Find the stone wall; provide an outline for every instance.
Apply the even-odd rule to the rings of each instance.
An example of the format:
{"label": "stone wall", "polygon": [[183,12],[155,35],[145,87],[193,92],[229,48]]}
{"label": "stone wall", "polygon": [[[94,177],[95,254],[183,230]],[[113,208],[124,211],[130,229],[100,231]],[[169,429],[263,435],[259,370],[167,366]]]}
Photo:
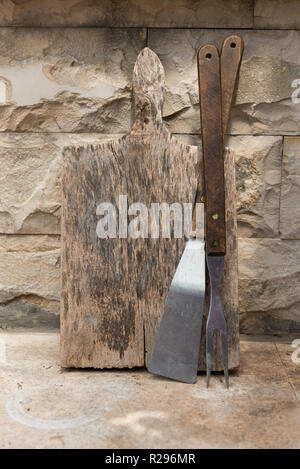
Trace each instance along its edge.
{"label": "stone wall", "polygon": [[300,88],[300,0],[122,0],[117,1],[103,0],[0,0],[0,323],[0,327],[58,327],[60,287],[60,155],[64,145],[107,141],[128,132],[131,122],[131,76],[137,53],[147,45],[159,55],[166,72],[164,119],[171,132],[186,142],[199,144],[199,106],[196,61],[196,52],[201,45],[211,41],[220,45],[224,37],[235,31],[245,39],[245,50],[228,142],[236,156],[239,237],[239,268],[241,331],[248,333],[291,333],[300,330],[300,104],[292,102],[293,82]]}

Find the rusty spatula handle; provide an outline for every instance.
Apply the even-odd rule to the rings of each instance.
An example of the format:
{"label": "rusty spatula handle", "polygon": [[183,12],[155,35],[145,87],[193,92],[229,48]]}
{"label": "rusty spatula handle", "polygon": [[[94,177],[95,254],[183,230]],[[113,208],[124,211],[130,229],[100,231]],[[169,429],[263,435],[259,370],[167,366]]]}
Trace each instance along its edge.
{"label": "rusty spatula handle", "polygon": [[200,49],[198,56],[198,63],[201,117],[203,161],[204,165],[205,205],[205,228],[206,250],[207,255],[225,255],[226,251],[225,201],[224,176],[223,145],[222,108],[220,71],[220,62],[218,50],[216,46],[209,44]]}

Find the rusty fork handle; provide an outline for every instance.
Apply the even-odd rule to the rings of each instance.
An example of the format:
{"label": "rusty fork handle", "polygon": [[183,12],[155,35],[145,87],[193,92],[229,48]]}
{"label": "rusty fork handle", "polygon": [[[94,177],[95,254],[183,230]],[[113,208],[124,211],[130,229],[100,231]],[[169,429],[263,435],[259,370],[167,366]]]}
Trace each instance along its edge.
{"label": "rusty fork handle", "polygon": [[223,140],[223,149],[224,147],[230,116],[230,112],[235,91],[242,57],[244,47],[244,43],[242,38],[236,35],[231,35],[224,40],[221,48],[220,65],[221,85],[222,107],[222,118]]}

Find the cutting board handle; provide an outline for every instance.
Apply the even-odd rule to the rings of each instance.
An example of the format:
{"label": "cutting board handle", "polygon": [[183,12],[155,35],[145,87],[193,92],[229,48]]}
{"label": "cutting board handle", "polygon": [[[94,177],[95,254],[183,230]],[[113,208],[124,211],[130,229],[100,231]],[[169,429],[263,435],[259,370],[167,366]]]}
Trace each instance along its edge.
{"label": "cutting board handle", "polygon": [[134,124],[131,133],[143,134],[153,132],[153,126],[158,127],[162,122],[162,116],[163,96],[165,81],[165,76],[163,67],[158,57],[153,51],[146,47],[139,54],[136,61],[133,72],[133,89],[136,115]]}

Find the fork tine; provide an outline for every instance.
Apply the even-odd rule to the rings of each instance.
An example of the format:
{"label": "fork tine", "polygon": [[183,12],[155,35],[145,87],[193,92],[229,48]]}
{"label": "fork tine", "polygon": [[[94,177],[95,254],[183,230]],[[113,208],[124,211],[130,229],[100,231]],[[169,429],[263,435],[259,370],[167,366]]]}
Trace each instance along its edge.
{"label": "fork tine", "polygon": [[209,327],[206,330],[206,367],[207,387],[209,387],[210,378],[211,374],[211,367],[213,348],[213,343],[214,329]]}
{"label": "fork tine", "polygon": [[225,381],[227,389],[229,389],[229,381],[228,362],[228,351],[227,336],[227,332],[225,331],[220,331],[220,335],[222,348],[223,364],[224,370]]}

